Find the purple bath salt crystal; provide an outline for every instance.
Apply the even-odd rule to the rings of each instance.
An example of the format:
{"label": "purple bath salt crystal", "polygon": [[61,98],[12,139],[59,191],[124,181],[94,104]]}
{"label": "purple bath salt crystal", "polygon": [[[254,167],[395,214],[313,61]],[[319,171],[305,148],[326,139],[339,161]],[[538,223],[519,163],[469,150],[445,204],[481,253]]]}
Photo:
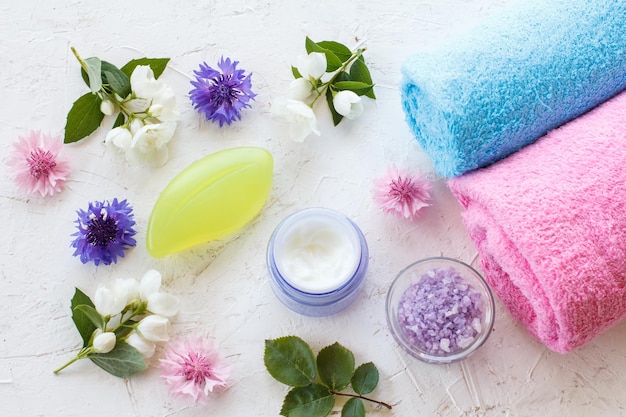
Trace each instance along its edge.
{"label": "purple bath salt crystal", "polygon": [[482,330],[483,302],[481,294],[458,273],[452,266],[448,268],[436,268],[423,275],[418,282],[409,287],[403,294],[399,302],[398,311],[398,321],[406,336],[413,345],[430,354],[443,355],[457,352],[471,345]]}

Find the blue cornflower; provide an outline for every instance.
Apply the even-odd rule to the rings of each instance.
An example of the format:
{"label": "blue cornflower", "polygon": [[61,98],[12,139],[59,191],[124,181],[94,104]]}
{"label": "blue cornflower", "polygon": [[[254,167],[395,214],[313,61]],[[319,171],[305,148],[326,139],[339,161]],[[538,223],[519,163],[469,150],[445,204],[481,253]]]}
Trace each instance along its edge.
{"label": "blue cornflower", "polygon": [[256,96],[251,89],[251,74],[246,75],[244,70],[236,69],[238,62],[222,57],[218,64],[220,71],[216,70],[204,63],[200,65],[200,69],[194,72],[196,79],[190,83],[195,87],[189,92],[194,108],[205,115],[207,119],[213,122],[219,122],[220,128],[225,123],[230,125],[232,121],[241,119],[240,111],[244,108],[250,107],[249,101]]}
{"label": "blue cornflower", "polygon": [[106,265],[117,262],[117,257],[124,257],[124,253],[128,248],[137,245],[133,237],[136,233],[133,227],[136,223],[133,219],[132,208],[125,200],[120,201],[114,199],[110,204],[109,201],[99,202],[90,202],[87,211],[77,210],[78,218],[76,222],[78,231],[71,236],[77,236],[70,246],[75,247],[74,257],[79,255],[83,264],[92,261],[97,265],[101,262]]}

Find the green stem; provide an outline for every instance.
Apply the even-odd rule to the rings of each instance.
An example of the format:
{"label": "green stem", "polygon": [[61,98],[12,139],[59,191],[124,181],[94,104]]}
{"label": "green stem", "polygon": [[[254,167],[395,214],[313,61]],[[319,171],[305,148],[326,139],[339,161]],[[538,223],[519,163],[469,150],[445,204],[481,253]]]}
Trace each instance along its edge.
{"label": "green stem", "polygon": [[356,59],[362,55],[365,50],[364,48],[362,49],[358,49],[353,53],[349,59],[345,61],[342,65],[334,74],[328,82],[322,84],[321,88],[316,90],[317,96],[313,100],[310,105],[312,108],[316,102],[322,95],[326,90],[343,71]]}
{"label": "green stem", "polygon": [[388,404],[388,403],[369,398],[361,395],[346,393],[339,392],[331,390],[331,394],[350,397],[357,398],[375,403],[385,407],[390,410],[392,409],[392,405]]}
{"label": "green stem", "polygon": [[83,347],[78,353],[76,356],[66,363],[53,371],[56,375],[57,374],[61,371],[75,362],[82,359],[86,358],[91,352],[91,347]]}
{"label": "green stem", "polygon": [[82,58],[81,58],[76,49],[75,49],[72,45],[71,50],[79,62],[82,68],[86,71],[88,71],[87,65],[86,64]]}
{"label": "green stem", "polygon": [[[119,106],[121,112],[125,114],[128,118],[132,115],[136,115],[136,113],[134,113],[129,110],[124,105],[124,101],[120,101],[113,95],[107,92],[104,88],[105,87],[101,87],[100,92],[104,96],[109,100],[115,103]],[[124,97],[123,100],[125,100]]]}

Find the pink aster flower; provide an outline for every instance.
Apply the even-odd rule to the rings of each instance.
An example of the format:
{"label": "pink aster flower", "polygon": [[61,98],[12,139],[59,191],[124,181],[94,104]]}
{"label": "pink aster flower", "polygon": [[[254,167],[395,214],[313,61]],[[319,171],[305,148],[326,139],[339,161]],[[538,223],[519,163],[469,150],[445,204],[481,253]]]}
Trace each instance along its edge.
{"label": "pink aster flower", "polygon": [[164,358],[159,361],[162,371],[162,376],[169,388],[172,395],[191,398],[197,403],[204,404],[209,394],[217,390],[225,388],[231,371],[231,366],[224,362],[214,343],[211,339],[198,337],[189,337],[169,344]]}
{"label": "pink aster flower", "polygon": [[399,170],[394,166],[391,166],[384,177],[374,180],[373,195],[374,199],[386,213],[392,213],[405,218],[412,220],[418,216],[418,212],[423,208],[429,206],[430,196],[430,192],[432,185],[423,174],[419,175],[412,175],[407,169]]}
{"label": "pink aster flower", "polygon": [[20,136],[19,140],[13,144],[14,148],[7,162],[8,167],[13,170],[16,184],[28,194],[38,194],[43,197],[50,196],[63,189],[65,180],[70,173],[69,160],[58,156],[63,144],[61,137],[53,137],[38,131],[29,131],[26,136]]}

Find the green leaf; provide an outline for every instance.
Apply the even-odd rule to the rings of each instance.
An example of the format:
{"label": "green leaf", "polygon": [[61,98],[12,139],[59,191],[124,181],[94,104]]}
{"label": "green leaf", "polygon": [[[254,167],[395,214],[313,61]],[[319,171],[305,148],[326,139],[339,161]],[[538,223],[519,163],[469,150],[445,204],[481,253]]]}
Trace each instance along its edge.
{"label": "green leaf", "polygon": [[322,349],[317,356],[317,366],[319,373],[320,380],[331,390],[335,391],[339,391],[343,389],[349,384],[355,369],[355,360],[352,352],[338,343],[335,343]]}
{"label": "green leaf", "polygon": [[125,123],[125,117],[123,113],[121,112],[120,112],[117,117],[112,127],[112,129],[121,126]]}
{"label": "green leaf", "polygon": [[88,87],[90,87],[89,77],[88,76],[86,71],[81,66],[81,76],[83,80]]}
{"label": "green leaf", "polygon": [[337,73],[335,77],[334,83],[346,81],[351,81],[351,77],[350,76],[347,72],[343,71]]}
{"label": "green leaf", "polygon": [[346,90],[352,91],[360,96],[365,95],[372,91],[373,85],[358,81],[340,81],[333,84],[333,87],[337,90],[341,91]]}
{"label": "green leaf", "polygon": [[291,67],[292,73],[295,79],[302,78],[302,75],[301,75],[296,67],[292,65]]}
{"label": "green leaf", "polygon": [[318,384],[312,384],[307,386],[293,388],[286,396],[280,412],[280,414],[286,417],[324,417],[328,415],[334,406],[335,401],[334,397],[327,388]]}
{"label": "green leaf", "polygon": [[108,85],[112,91],[118,94],[122,98],[126,98],[131,92],[131,88],[129,76],[127,75],[115,66],[105,61],[102,61],[102,82]]}
{"label": "green leaf", "polygon": [[114,331],[114,335],[115,334],[117,339],[123,338],[130,334],[133,330],[132,328],[126,327],[120,327]]}
{"label": "green leaf", "polygon": [[138,65],[149,65],[153,71],[154,77],[158,79],[165,69],[170,59],[171,58],[141,58],[132,60],[123,66],[120,70],[124,73],[130,78],[133,71]]}
{"label": "green leaf", "polygon": [[95,57],[91,57],[84,60],[84,62],[87,68],[84,70],[86,70],[89,82],[89,86],[92,93],[96,93],[100,90],[102,86],[101,69],[101,62],[99,58]]}
{"label": "green leaf", "polygon": [[305,47],[307,54],[309,54],[313,52],[324,52],[324,48],[323,48],[318,45],[307,36],[305,39]]}
{"label": "green leaf", "polygon": [[[371,78],[370,72],[365,63],[363,56],[359,56],[359,58],[353,62],[350,68],[350,75],[353,81],[359,81],[373,86],[373,82]],[[369,92],[365,94],[368,97],[374,99],[376,98],[372,87],[372,89]]]}
{"label": "green leaf", "polygon": [[293,387],[300,387],[308,385],[315,379],[316,375],[315,359],[312,351],[308,344],[300,338],[296,336],[287,336],[276,339],[265,341],[264,363],[269,373],[278,381]]}
{"label": "green leaf", "polygon": [[317,43],[320,46],[325,49],[333,52],[342,62],[346,62],[352,56],[352,52],[349,48],[342,44],[334,41],[322,41]]}
{"label": "green leaf", "polygon": [[379,382],[379,373],[376,367],[372,362],[368,362],[361,365],[357,368],[352,377],[351,384],[353,390],[358,394],[362,395],[367,394],[373,391]]}
{"label": "green leaf", "polygon": [[332,72],[338,69],[342,66],[343,62],[334,52],[321,46],[317,43],[313,42],[310,38],[306,37],[305,43],[305,47],[308,54],[315,52],[320,52],[326,54],[327,66],[326,72]]}
{"label": "green leaf", "polygon": [[82,304],[78,305],[74,309],[74,311],[79,311],[86,317],[90,320],[93,325],[100,329],[104,329],[105,325],[104,318],[94,307],[89,305]]}
{"label": "green leaf", "polygon": [[122,378],[126,378],[136,373],[141,372],[147,369],[147,365],[141,353],[127,343],[118,341],[114,349],[107,353],[90,354],[89,358],[97,365],[107,372],[115,376]]}
{"label": "green leaf", "polygon": [[83,341],[83,348],[89,344],[92,334],[97,328],[89,318],[80,310],[76,310],[76,307],[83,305],[93,307],[94,305],[90,298],[77,288],[76,287],[75,293],[71,301],[72,319]]}
{"label": "green leaf", "polygon": [[337,112],[334,106],[333,100],[333,96],[332,92],[330,88],[329,87],[326,91],[326,100],[333,119],[334,126],[336,126],[340,123],[343,118],[343,116]]}
{"label": "green leaf", "polygon": [[134,327],[139,322],[135,320],[131,318],[130,318],[120,325],[114,332],[118,340],[124,338],[133,331]]}
{"label": "green leaf", "polygon": [[350,398],[344,405],[341,413],[341,417],[365,417],[365,410],[364,405],[362,400],[358,398]]}
{"label": "green leaf", "polygon": [[[103,86],[109,93],[116,92],[120,97],[125,98],[131,91],[130,81],[128,76],[114,65],[106,61],[101,61],[101,81]],[[90,84],[88,76],[84,69],[81,68],[81,75],[86,84],[89,86]]]}
{"label": "green leaf", "polygon": [[66,122],[65,131],[64,143],[72,143],[82,139],[95,131],[100,125],[105,115],[100,110],[101,99],[97,94],[87,93],[76,100],[73,105],[68,114]]}

